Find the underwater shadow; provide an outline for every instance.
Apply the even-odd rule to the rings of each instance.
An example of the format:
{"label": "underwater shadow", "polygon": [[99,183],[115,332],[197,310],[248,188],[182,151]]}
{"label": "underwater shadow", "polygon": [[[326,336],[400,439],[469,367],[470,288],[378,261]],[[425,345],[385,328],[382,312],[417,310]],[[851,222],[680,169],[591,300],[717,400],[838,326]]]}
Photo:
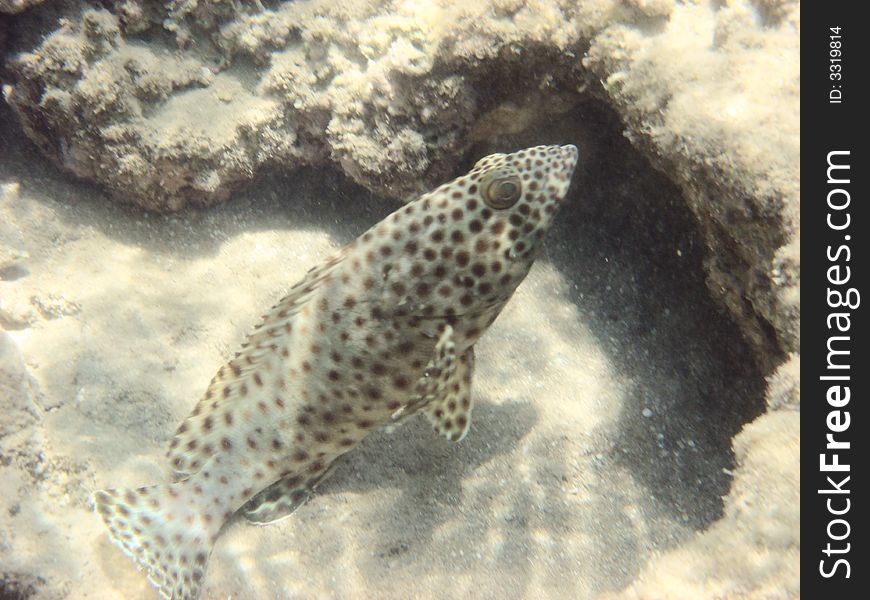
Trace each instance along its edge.
{"label": "underwater shadow", "polygon": [[[391,433],[381,431],[373,434],[341,459],[333,475],[322,484],[309,502],[293,514],[293,538],[297,542],[317,539],[317,545],[308,550],[315,565],[330,561],[332,555],[349,557],[369,589],[378,589],[381,597],[431,597],[427,577],[451,586],[438,597],[522,598],[540,588],[542,579],[550,578],[551,591],[560,597],[586,597],[603,590],[616,590],[631,582],[643,566],[634,524],[625,511],[631,500],[622,494],[621,480],[602,481],[587,511],[572,510],[565,487],[567,464],[574,450],[566,436],[532,436],[540,415],[533,402],[512,399],[499,404],[477,398],[470,435],[460,443],[450,443],[435,434],[421,415]],[[272,571],[279,577],[283,557],[276,556],[260,566],[263,579]],[[580,562],[574,547],[581,536],[592,551]],[[353,496],[363,497],[379,491],[381,502],[353,501]],[[417,581],[413,590],[391,587],[397,582]],[[345,519],[323,518],[324,514],[334,515],[336,511],[346,511]],[[621,551],[617,561],[611,560],[615,545]]]}
{"label": "underwater shadow", "polygon": [[[114,198],[98,185],[80,180],[69,174],[61,172],[28,141],[14,123],[6,121],[9,115],[0,114],[0,130],[12,131],[7,137],[9,154],[0,164],[0,180],[18,180],[22,195],[46,199],[55,217],[71,232],[92,229],[110,239],[139,248],[156,256],[181,256],[188,259],[218,256],[223,245],[240,234],[264,231],[314,231],[328,233],[339,246],[348,243],[397,208],[399,203],[378,197],[332,168],[301,167],[289,172],[275,168],[265,169],[253,180],[233,194],[230,201],[207,207],[192,204],[175,213],[164,214],[148,212]],[[27,211],[27,206],[11,206],[10,210]]]}
{"label": "underwater shadow", "polygon": [[705,281],[704,262],[707,251],[699,226],[679,188],[651,164],[623,135],[624,127],[614,110],[592,97],[576,104],[568,114],[551,120],[532,131],[501,136],[496,140],[478,145],[471,155],[544,143],[577,144],[581,154],[568,196],[544,242],[539,262],[548,260],[565,278],[568,297],[622,379],[631,383],[614,430],[610,433],[615,457],[643,483],[660,506],[686,525],[700,531],[722,515],[722,497],[729,492],[734,461],[731,438],[764,410],[765,374],[729,313],[713,301]]}
{"label": "underwater shadow", "polygon": [[110,239],[140,248],[156,256],[173,256],[188,259],[216,256],[226,242],[243,233],[266,231],[314,231],[328,233],[339,246],[350,242],[397,208],[401,204],[377,196],[358,185],[333,168],[301,167],[290,172],[277,168],[263,169],[254,180],[241,187],[227,202],[207,207],[192,204],[175,213],[162,214],[145,211],[111,196],[105,189],[60,170],[25,137],[8,108],[0,108],[0,130],[3,134],[4,155],[0,157],[0,180],[18,180],[22,195],[45,199],[54,214],[72,232],[91,228]]}
{"label": "underwater shadow", "polygon": [[[567,203],[545,242],[544,257],[561,271],[583,320],[599,340],[616,368],[632,385],[617,424],[614,450],[620,463],[628,467],[665,509],[693,529],[703,529],[722,515],[722,498],[729,492],[734,459],[730,441],[743,426],[764,411],[764,373],[730,315],[710,298],[703,267],[706,249],[696,221],[677,187],[644,158],[622,135],[601,135],[588,140],[591,151],[581,153],[581,162]],[[616,114],[592,108],[586,114],[586,131],[603,133],[621,130]]]}

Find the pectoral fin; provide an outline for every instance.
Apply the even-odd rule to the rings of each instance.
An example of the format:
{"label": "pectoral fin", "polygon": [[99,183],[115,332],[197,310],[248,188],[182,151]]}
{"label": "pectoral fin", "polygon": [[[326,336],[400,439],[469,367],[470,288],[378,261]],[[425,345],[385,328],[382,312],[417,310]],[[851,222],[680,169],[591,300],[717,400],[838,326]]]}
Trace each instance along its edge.
{"label": "pectoral fin", "polygon": [[471,394],[471,383],[474,367],[474,354],[473,347],[469,347],[456,363],[451,375],[446,382],[443,394],[430,402],[422,409],[435,431],[450,441],[461,441],[469,430],[473,405]]}
{"label": "pectoral fin", "polygon": [[392,416],[393,422],[388,430],[415,414],[428,404],[443,397],[456,370],[457,362],[456,351],[452,327],[448,325],[441,333],[435,347],[434,353],[424,370],[423,375],[415,382],[414,393],[407,403],[396,411]]}
{"label": "pectoral fin", "polygon": [[407,404],[394,413],[391,428],[420,411],[424,413],[436,432],[450,441],[460,441],[465,437],[470,426],[472,408],[471,383],[474,367],[474,347],[469,347],[462,355],[457,357],[452,327],[447,326],[439,337],[434,354],[427,366],[422,377],[416,382],[414,394]]}

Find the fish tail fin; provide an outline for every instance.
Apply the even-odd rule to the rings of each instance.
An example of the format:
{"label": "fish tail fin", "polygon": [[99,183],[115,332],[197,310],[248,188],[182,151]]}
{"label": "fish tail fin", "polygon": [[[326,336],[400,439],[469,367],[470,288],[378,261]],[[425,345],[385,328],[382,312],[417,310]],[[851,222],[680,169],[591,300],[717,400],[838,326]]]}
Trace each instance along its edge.
{"label": "fish tail fin", "polygon": [[191,505],[184,496],[182,484],[143,487],[136,489],[121,488],[96,492],[93,497],[95,510],[109,529],[111,540],[135,561],[140,570],[145,570],[152,585],[158,589],[164,598],[172,600],[194,600],[198,597],[204,576],[207,562],[216,535],[206,523],[212,519],[201,517],[195,505]]}

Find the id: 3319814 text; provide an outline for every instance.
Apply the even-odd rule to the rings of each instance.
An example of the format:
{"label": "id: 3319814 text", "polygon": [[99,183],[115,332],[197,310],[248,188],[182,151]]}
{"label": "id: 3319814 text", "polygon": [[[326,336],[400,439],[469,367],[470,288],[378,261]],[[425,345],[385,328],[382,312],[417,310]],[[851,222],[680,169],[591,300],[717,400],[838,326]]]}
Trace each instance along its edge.
{"label": "id: 3319814 text", "polygon": [[842,27],[840,26],[829,27],[829,79],[831,83],[829,91],[829,103],[834,104],[838,104],[842,103],[843,95],[843,73],[842,69],[843,59],[843,41],[841,33]]}

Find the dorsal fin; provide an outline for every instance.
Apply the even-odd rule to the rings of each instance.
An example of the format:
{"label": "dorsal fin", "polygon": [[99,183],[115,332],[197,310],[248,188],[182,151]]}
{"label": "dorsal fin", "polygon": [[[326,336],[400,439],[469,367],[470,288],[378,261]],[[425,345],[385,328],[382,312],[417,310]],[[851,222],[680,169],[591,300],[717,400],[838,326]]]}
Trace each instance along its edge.
{"label": "dorsal fin", "polygon": [[[314,268],[265,314],[258,325],[251,332],[234,358],[220,368],[209,384],[206,391],[191,413],[179,427],[171,442],[168,456],[176,479],[183,479],[198,471],[202,466],[225,442],[223,431],[239,416],[239,402],[251,401],[255,411],[262,399],[252,400],[253,393],[260,388],[274,385],[274,376],[269,377],[269,371],[277,371],[279,363],[289,358],[295,320],[320,286],[330,280],[332,273],[343,260],[350,246],[346,246],[324,264]],[[282,402],[270,396],[269,402]]]}
{"label": "dorsal fin", "polygon": [[310,269],[302,280],[293,286],[284,297],[279,300],[267,313],[263,315],[261,321],[252,331],[242,345],[242,349],[233,360],[245,363],[239,366],[244,370],[249,370],[251,362],[248,357],[253,359],[262,354],[274,350],[274,344],[273,339],[289,324],[317,290],[321,284],[326,283],[331,279],[333,271],[341,264],[349,248],[346,247],[322,265]]}

